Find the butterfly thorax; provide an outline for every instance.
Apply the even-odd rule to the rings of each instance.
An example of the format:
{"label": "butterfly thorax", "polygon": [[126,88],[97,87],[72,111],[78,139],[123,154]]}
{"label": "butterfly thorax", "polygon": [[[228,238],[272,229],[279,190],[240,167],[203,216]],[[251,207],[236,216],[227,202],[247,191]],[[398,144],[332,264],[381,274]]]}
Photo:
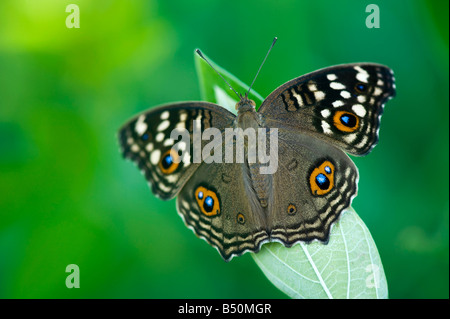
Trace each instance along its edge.
{"label": "butterfly thorax", "polygon": [[259,122],[259,116],[257,112],[256,111],[254,106],[250,104],[244,104],[238,108],[238,115],[236,119],[236,123],[235,125],[243,130],[245,130],[249,128],[252,128],[256,130],[260,127]]}
{"label": "butterfly thorax", "polygon": [[258,128],[261,127],[260,115],[257,113],[255,108],[256,106],[255,101],[242,97],[240,101],[236,104],[236,108],[238,115],[236,119],[235,126],[240,128],[245,131],[246,129],[251,128],[257,131]]}

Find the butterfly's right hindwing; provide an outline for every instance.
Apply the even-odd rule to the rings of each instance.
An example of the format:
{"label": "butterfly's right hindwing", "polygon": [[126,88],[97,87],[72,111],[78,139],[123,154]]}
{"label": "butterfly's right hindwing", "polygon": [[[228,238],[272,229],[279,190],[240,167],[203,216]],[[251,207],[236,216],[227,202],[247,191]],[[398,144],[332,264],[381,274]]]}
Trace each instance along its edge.
{"label": "butterfly's right hindwing", "polygon": [[268,218],[271,231],[271,240],[277,240],[289,247],[300,241],[310,241],[317,239],[324,242],[328,240],[332,223],[338,219],[342,211],[351,205],[351,201],[357,195],[358,170],[349,157],[343,152],[330,144],[315,140],[306,135],[301,135],[287,131],[281,131],[279,137],[279,151],[278,170],[273,176],[272,189],[273,189]]}
{"label": "butterfly's right hindwing", "polygon": [[[163,199],[169,199],[174,197],[200,164],[193,161],[193,135],[194,127],[201,131],[211,127],[221,130],[231,125],[235,117],[232,113],[221,107],[212,103],[202,102],[187,102],[162,106],[142,113],[134,117],[119,130],[119,141],[123,156],[133,161],[143,173],[149,183],[154,194]],[[179,140],[172,139],[171,134],[175,129],[177,133],[186,130],[189,135],[189,143],[183,143],[180,136]],[[172,150],[175,143],[185,151],[178,153]],[[206,142],[202,140],[202,146]],[[181,159],[178,154],[182,155]]]}

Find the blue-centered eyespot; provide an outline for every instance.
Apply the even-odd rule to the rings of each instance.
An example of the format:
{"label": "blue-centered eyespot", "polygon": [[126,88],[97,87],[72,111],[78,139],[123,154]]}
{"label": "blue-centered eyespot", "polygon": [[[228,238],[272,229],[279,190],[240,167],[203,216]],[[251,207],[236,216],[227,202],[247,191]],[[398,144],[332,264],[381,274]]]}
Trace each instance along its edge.
{"label": "blue-centered eyespot", "polygon": [[321,196],[326,194],[332,190],[334,186],[334,178],[335,166],[328,160],[326,160],[315,166],[310,175],[309,178],[310,189],[313,195],[317,196]]}
{"label": "blue-centered eyespot", "polygon": [[207,216],[214,216],[220,214],[220,204],[219,199],[215,191],[205,188],[207,187],[200,186],[195,189],[195,199],[201,212]]}
{"label": "blue-centered eyespot", "polygon": [[325,174],[320,173],[316,176],[315,180],[316,184],[321,190],[325,190],[329,188],[330,184],[329,178],[324,175]]}
{"label": "blue-centered eyespot", "polygon": [[203,203],[203,207],[206,212],[210,214],[213,209],[214,205],[214,200],[211,196],[207,196],[204,201]]}
{"label": "blue-centered eyespot", "polygon": [[167,154],[164,158],[163,156],[162,165],[165,169],[169,169],[170,167],[173,163],[173,159],[171,155],[169,154]]}
{"label": "blue-centered eyespot", "polygon": [[159,166],[161,170],[164,174],[170,174],[174,172],[178,167],[180,162],[180,158],[177,152],[171,149],[165,153],[163,154],[159,163]]}
{"label": "blue-centered eyespot", "polygon": [[354,114],[350,112],[344,111],[336,111],[333,117],[333,123],[335,127],[339,130],[343,132],[353,132],[359,128],[359,117]]}
{"label": "blue-centered eyespot", "polygon": [[357,121],[356,117],[354,115],[348,114],[343,114],[342,116],[341,114],[340,120],[342,124],[348,127],[353,127],[356,125]]}
{"label": "blue-centered eyespot", "polygon": [[366,92],[368,87],[367,84],[361,83],[357,83],[355,86],[355,91],[358,93],[362,93]]}

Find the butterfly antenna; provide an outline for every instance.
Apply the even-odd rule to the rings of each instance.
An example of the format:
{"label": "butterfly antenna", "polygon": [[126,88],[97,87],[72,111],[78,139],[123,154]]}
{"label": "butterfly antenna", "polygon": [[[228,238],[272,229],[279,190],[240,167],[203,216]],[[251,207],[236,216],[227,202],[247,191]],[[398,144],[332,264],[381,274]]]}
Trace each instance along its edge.
{"label": "butterfly antenna", "polygon": [[238,97],[240,99],[243,97],[229,84],[226,80],[213,66],[203,55],[201,51],[198,49],[196,49],[195,52],[211,67],[223,80]]}
{"label": "butterfly antenna", "polygon": [[245,98],[247,98],[254,83],[259,73],[267,58],[270,52],[277,40],[277,37],[275,37],[265,57],[258,70],[256,75],[253,80],[245,96]]}

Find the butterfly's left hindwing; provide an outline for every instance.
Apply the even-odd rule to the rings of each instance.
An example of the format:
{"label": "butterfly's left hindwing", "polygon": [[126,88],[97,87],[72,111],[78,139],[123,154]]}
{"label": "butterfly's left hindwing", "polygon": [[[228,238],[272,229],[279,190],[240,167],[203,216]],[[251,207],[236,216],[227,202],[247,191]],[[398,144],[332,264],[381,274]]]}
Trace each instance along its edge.
{"label": "butterfly's left hindwing", "polygon": [[385,102],[395,95],[395,86],[392,70],[382,65],[366,63],[348,64],[326,68],[289,81],[270,94],[257,111],[265,117],[266,125],[272,127],[284,127],[301,132],[326,141],[341,148],[348,153],[361,156],[369,153],[378,141],[378,132]]}
{"label": "butterfly's left hindwing", "polygon": [[[174,197],[200,164],[194,162],[192,157],[193,151],[192,147],[194,126],[198,125],[200,131],[212,127],[220,129],[230,126],[236,116],[216,104],[204,102],[187,102],[173,104],[152,109],[136,116],[121,128],[119,132],[119,141],[123,156],[133,161],[143,173],[149,183],[154,194],[163,199],[169,199]],[[170,133],[174,130],[180,131],[187,130],[189,137],[189,145],[184,145],[185,150],[190,150],[181,154],[184,156],[176,161],[178,154],[170,149],[180,140],[173,140]]]}
{"label": "butterfly's left hindwing", "polygon": [[237,163],[229,163],[225,164],[219,163],[203,163],[182,189],[177,198],[177,209],[186,224],[190,228],[200,237],[216,248],[224,259],[228,261],[234,256],[240,255],[247,251],[257,252],[262,244],[269,239],[264,213],[262,208],[258,204],[254,193],[249,187],[248,180],[243,176],[247,174],[245,164]]}

